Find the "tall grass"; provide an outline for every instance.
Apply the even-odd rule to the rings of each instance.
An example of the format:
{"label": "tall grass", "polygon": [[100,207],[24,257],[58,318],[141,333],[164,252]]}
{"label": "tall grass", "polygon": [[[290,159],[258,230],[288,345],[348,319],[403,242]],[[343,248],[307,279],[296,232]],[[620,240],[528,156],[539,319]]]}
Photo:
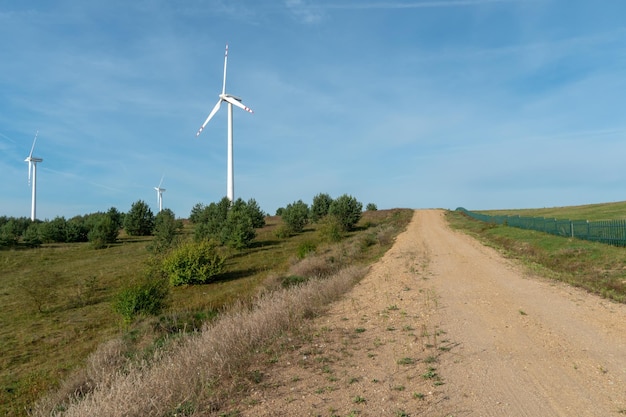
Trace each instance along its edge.
{"label": "tall grass", "polygon": [[[171,415],[184,404],[198,415],[219,410],[230,390],[235,388],[234,379],[242,376],[255,349],[270,341],[281,333],[301,326],[303,319],[317,315],[325,305],[341,296],[365,273],[365,267],[347,267],[326,280],[311,280],[307,284],[289,289],[270,292],[257,297],[251,306],[239,302],[217,320],[207,325],[197,334],[187,337],[176,346],[151,363],[144,362],[105,374],[100,374],[100,380],[93,380],[94,389],[82,398],[75,397],[75,402],[67,406],[65,411],[57,411],[56,415],[73,416],[153,416]],[[50,416],[50,404],[42,404],[34,414],[38,416]],[[97,356],[104,355],[108,359],[108,352],[100,351],[90,359],[90,365],[102,362]]]}
{"label": "tall grass", "polygon": [[[319,314],[325,304],[339,297],[364,273],[366,266],[389,248],[395,235],[405,228],[412,215],[411,210],[393,210],[372,213],[365,217],[358,229],[339,244],[329,245],[319,239],[314,226],[297,236],[284,240],[276,240],[271,233],[280,221],[270,221],[251,250],[237,253],[230,258],[229,270],[219,283],[196,287],[194,294],[189,287],[173,294],[178,307],[158,318],[141,320],[100,346],[84,363],[64,378],[58,389],[41,399],[33,408],[32,415],[39,416],[59,415],[138,416],[204,415],[220,408],[237,382],[253,351],[283,332],[301,325],[306,318]],[[297,249],[302,241],[314,241],[315,250],[297,262]],[[301,275],[306,283],[284,289],[280,284],[283,276]]]}

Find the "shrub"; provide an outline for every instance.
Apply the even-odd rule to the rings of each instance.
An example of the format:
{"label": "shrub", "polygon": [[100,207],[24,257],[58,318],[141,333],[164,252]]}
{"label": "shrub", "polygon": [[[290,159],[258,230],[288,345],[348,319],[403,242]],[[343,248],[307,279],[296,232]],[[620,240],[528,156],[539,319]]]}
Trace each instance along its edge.
{"label": "shrub", "polygon": [[309,281],[309,278],[295,275],[291,275],[289,276],[283,277],[281,280],[281,287],[284,288],[288,288],[294,286],[303,284]]}
{"label": "shrub", "polygon": [[274,234],[275,236],[280,239],[288,238],[290,235],[290,231],[289,227],[285,224],[281,224],[275,229]]}
{"label": "shrub", "polygon": [[316,195],[313,199],[312,205],[310,211],[311,221],[317,222],[328,214],[329,208],[333,201],[329,194],[321,193]]}
{"label": "shrub", "polygon": [[282,217],[284,222],[292,233],[299,233],[303,231],[304,226],[308,223],[309,211],[308,205],[300,200],[288,205],[283,212]]}
{"label": "shrub", "polygon": [[222,272],[225,259],[218,253],[216,244],[212,241],[203,241],[198,243],[192,242],[186,243],[175,249],[163,260],[163,270],[169,278],[169,282],[174,286],[193,284],[201,284],[211,282],[213,278]]}
{"label": "shrub", "polygon": [[154,215],[146,203],[141,200],[139,200],[131,205],[131,210],[124,216],[124,228],[129,236],[148,236],[152,233],[154,225]]}
{"label": "shrub", "polygon": [[341,225],[344,231],[349,231],[357,224],[361,217],[362,213],[362,203],[358,202],[354,197],[344,194],[333,201],[329,209],[329,214],[335,217]]}
{"label": "shrub", "polygon": [[114,310],[121,315],[126,323],[130,323],[136,316],[143,315],[157,315],[167,306],[167,298],[169,294],[169,289],[166,281],[161,279],[147,279],[142,282],[138,283],[123,290],[118,294],[114,301]]}
{"label": "shrub", "polygon": [[377,205],[373,203],[368,203],[366,207],[366,210],[369,211],[377,211]]}
{"label": "shrub", "polygon": [[305,241],[301,243],[300,243],[297,249],[297,256],[300,260],[301,259],[305,258],[309,253],[311,253],[315,252],[316,248],[316,244],[314,242],[310,241]]}
{"label": "shrub", "polygon": [[318,230],[319,236],[322,241],[331,242],[339,242],[343,237],[344,230],[341,224],[337,218],[333,216],[327,216],[322,222]]}

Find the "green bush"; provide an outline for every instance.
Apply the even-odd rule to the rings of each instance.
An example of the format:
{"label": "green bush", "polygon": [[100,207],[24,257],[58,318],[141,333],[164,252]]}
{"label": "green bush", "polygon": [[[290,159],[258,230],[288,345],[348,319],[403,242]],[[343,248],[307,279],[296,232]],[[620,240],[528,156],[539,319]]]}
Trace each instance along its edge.
{"label": "green bush", "polygon": [[283,277],[281,280],[281,287],[286,288],[303,284],[309,281],[309,278],[301,276],[295,275],[289,275],[291,276]]}
{"label": "green bush", "polygon": [[366,210],[369,211],[377,211],[377,205],[374,203],[368,203],[366,207]]}
{"label": "green bush", "polygon": [[333,216],[328,216],[322,220],[321,225],[318,230],[318,233],[322,241],[331,242],[338,242],[342,239],[344,234],[344,230],[341,224],[337,218]]}
{"label": "green bush", "polygon": [[167,282],[161,279],[146,279],[146,280],[122,290],[115,298],[113,306],[115,311],[121,315],[126,323],[130,323],[134,318],[140,315],[158,315],[167,305],[167,301],[169,293]]}
{"label": "green bush", "polygon": [[182,285],[201,284],[211,282],[213,278],[222,272],[225,259],[218,253],[217,246],[213,241],[203,241],[201,242],[189,242],[182,245],[172,251],[163,261],[163,270],[168,277],[171,285],[176,286]]}
{"label": "green bush", "polygon": [[344,194],[333,201],[329,209],[329,214],[335,217],[341,225],[344,231],[349,231],[356,225],[361,218],[362,214],[362,203],[358,202],[354,197]]}
{"label": "green bush", "polygon": [[297,249],[297,256],[300,260],[301,259],[305,258],[308,254],[316,251],[316,245],[314,242],[310,241],[305,241],[301,243],[300,243]]}
{"label": "green bush", "polygon": [[284,239],[290,237],[290,231],[289,227],[285,224],[281,224],[274,230],[274,234],[277,238],[282,239]]}

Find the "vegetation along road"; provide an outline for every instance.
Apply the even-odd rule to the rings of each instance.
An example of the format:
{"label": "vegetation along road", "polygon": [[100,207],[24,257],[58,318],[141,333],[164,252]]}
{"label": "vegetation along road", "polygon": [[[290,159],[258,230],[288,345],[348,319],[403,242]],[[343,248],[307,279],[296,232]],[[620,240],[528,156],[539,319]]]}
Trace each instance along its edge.
{"label": "vegetation along road", "polygon": [[504,259],[497,251],[482,245],[467,235],[450,230],[440,210],[418,210],[406,231],[399,235],[395,244],[357,286],[323,316],[315,319],[312,331],[300,341],[293,341],[294,348],[263,370],[264,381],[246,393],[234,407],[245,416],[269,415],[454,416],[617,416],[626,414],[626,305],[603,299],[579,289],[532,275],[518,263]]}

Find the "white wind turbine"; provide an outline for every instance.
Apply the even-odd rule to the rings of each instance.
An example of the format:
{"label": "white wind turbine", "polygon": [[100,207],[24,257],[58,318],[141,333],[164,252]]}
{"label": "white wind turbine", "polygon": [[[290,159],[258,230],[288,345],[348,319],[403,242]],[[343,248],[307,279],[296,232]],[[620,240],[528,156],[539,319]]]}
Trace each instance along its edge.
{"label": "white wind turbine", "polygon": [[228,56],[228,45],[227,43],[225,54],[224,65],[223,88],[218,101],[196,134],[198,137],[202,131],[210,120],[218,111],[223,101],[228,102],[228,144],[227,167],[227,197],[231,202],[234,201],[234,178],[233,155],[233,105],[234,105],[250,113],[254,112],[242,103],[241,98],[225,93],[227,60]]}
{"label": "white wind turbine", "polygon": [[163,211],[162,210],[162,193],[167,190],[161,187],[163,180],[164,176],[162,176],[161,180],[158,186],[159,187],[154,187],[157,193],[157,197],[159,208],[159,212]]}
{"label": "white wind turbine", "polygon": [[[32,186],[32,196],[31,215],[31,219],[33,222],[36,218],[36,181],[37,163],[44,160],[41,158],[33,157],[33,153],[38,134],[38,131],[37,131],[33,142],[29,156],[24,161],[29,163],[28,170],[28,174],[29,186]],[[31,172],[32,174],[32,184],[31,181]]]}

